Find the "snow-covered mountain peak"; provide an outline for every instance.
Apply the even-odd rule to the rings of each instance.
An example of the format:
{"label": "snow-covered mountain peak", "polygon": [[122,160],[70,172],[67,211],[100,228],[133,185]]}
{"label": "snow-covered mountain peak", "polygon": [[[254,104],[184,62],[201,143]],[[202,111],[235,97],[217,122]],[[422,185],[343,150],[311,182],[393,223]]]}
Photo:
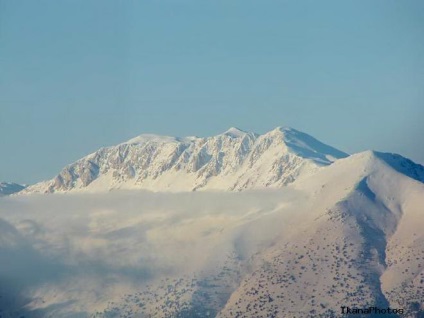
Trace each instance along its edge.
{"label": "snow-covered mountain peak", "polygon": [[121,144],[134,144],[155,143],[159,144],[170,143],[180,143],[178,142],[188,143],[197,139],[199,138],[193,136],[180,138],[180,137],[165,136],[153,134],[142,134],[127,141]]}
{"label": "snow-covered mountain peak", "polygon": [[327,164],[336,160],[337,159],[347,157],[347,154],[337,149],[323,143],[311,136],[305,133],[289,127],[277,127],[277,128],[264,135],[267,136],[281,138],[282,140],[289,150],[299,156],[313,160],[318,163]]}
{"label": "snow-covered mountain peak", "polygon": [[[313,175],[308,175],[300,176],[293,185],[295,188],[305,190],[319,194],[323,199],[327,196],[322,193],[331,193],[342,198],[356,189],[363,191],[369,187],[381,191],[391,187],[401,187],[401,182],[411,183],[412,179],[423,185],[424,181],[424,167],[406,158],[396,154],[368,150],[363,152],[354,154],[339,160],[319,171]],[[408,192],[407,188],[396,190],[400,193]]]}
{"label": "snow-covered mountain peak", "polygon": [[[3,267],[4,277],[29,281],[19,291],[9,284],[0,290],[0,306],[5,317],[118,317],[261,317],[337,317],[341,304],[350,304],[354,308],[366,308],[371,304],[381,308],[405,308],[406,317],[418,317],[422,314],[424,242],[423,228],[424,184],[400,172],[410,172],[423,169],[401,156],[370,151],[355,154],[312,171],[315,161],[296,156],[278,138],[262,135],[258,139],[218,137],[200,139],[181,151],[181,157],[173,157],[172,148],[185,147],[178,143],[121,145],[104,149],[90,159],[84,158],[59,174],[64,186],[74,186],[74,191],[90,167],[94,173],[97,166],[99,175],[83,189],[94,189],[98,181],[107,182],[107,167],[118,174],[123,165],[132,163],[137,177],[143,171],[161,174],[141,180],[141,187],[155,183],[163,189],[169,181],[176,187],[183,181],[205,182],[205,188],[237,181],[237,186],[254,187],[270,181],[268,187],[279,186],[278,180],[298,179],[280,191],[250,191],[244,194],[218,193],[168,194],[119,191],[107,194],[9,198],[0,208],[0,256],[7,261]],[[151,159],[145,171],[136,162]],[[52,191],[66,191],[59,182]],[[201,177],[212,172],[220,173],[205,179]],[[68,174],[74,177],[69,185],[65,179]],[[298,176],[287,173],[298,168]],[[41,279],[39,284],[34,284],[34,275]],[[165,160],[169,154],[177,161]],[[93,272],[93,264],[100,269]],[[217,170],[216,160],[221,160]],[[236,159],[243,160],[238,166]]]}
{"label": "snow-covered mountain peak", "polygon": [[280,187],[292,182],[301,175],[312,173],[322,166],[329,165],[336,159],[345,157],[348,155],[323,143],[306,134],[291,128],[280,127],[262,135],[249,132],[233,127],[216,136],[202,138],[196,137],[175,137],[144,134],[116,146],[102,148],[66,167],[52,180],[37,184],[29,188],[26,192],[65,192],[74,190],[106,191],[117,188],[134,189],[143,189],[155,191],[170,191],[225,190],[238,191],[248,189],[271,187]]}
{"label": "snow-covered mountain peak", "polygon": [[402,156],[398,154],[390,153],[385,153],[376,151],[372,151],[372,155],[385,163],[398,172],[407,176],[417,181],[424,183],[424,166],[421,165],[414,162],[409,159]]}
{"label": "snow-covered mountain peak", "polygon": [[241,138],[245,136],[249,133],[240,129],[236,127],[230,127],[228,130],[221,134],[222,135],[228,136],[234,138]]}
{"label": "snow-covered mountain peak", "polygon": [[275,133],[279,132],[284,133],[289,132],[287,133],[298,131],[296,130],[295,129],[288,126],[279,126],[274,129],[270,131],[272,132],[276,132]]}
{"label": "snow-covered mountain peak", "polygon": [[403,175],[420,182],[424,183],[424,166],[414,162],[407,158],[395,153],[388,153],[372,150],[368,150],[354,154],[345,159],[339,161],[333,166],[358,166],[366,175],[377,169],[376,166],[385,166]]}
{"label": "snow-covered mountain peak", "polygon": [[[399,155],[368,151],[348,156],[299,131],[280,127],[261,136],[248,133],[242,137],[219,136],[190,139],[167,137],[142,137],[135,143],[126,143],[101,149],[64,168],[55,179],[31,187],[27,192],[99,191],[122,188],[161,191],[230,190],[286,187],[277,191],[250,191],[246,193],[185,193],[173,194],[120,191],[106,194],[7,198],[0,206],[0,259],[7,259],[0,273],[10,281],[25,282],[20,290],[10,283],[0,290],[0,307],[5,317],[217,317],[336,317],[342,303],[356,308],[404,308],[407,317],[421,317],[423,313],[424,251],[424,167]],[[333,162],[326,157],[332,155],[339,159]]]}

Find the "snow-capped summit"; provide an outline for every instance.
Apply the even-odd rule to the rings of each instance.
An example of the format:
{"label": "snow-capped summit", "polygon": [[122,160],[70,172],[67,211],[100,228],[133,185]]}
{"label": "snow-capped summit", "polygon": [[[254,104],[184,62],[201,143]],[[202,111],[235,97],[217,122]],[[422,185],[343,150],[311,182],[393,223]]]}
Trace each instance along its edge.
{"label": "snow-capped summit", "polygon": [[268,133],[272,136],[280,136],[283,140],[285,144],[291,151],[304,158],[308,158],[313,160],[317,162],[321,162],[324,164],[328,164],[328,163],[340,158],[346,157],[346,153],[343,152],[321,142],[311,136],[307,134],[297,130],[290,127],[278,127],[270,132]]}
{"label": "snow-capped summit", "polygon": [[[222,134],[221,135],[229,136],[230,137],[234,138],[238,138],[246,136],[249,133],[238,128],[234,127],[230,127],[229,129]],[[252,132],[251,134],[253,134]]]}
{"label": "snow-capped summit", "polygon": [[7,282],[19,281],[21,287],[6,282],[0,290],[0,307],[5,317],[99,317],[202,317],[231,318],[236,317],[339,317],[341,303],[355,308],[403,308],[402,317],[422,317],[424,310],[424,243],[424,167],[396,154],[367,151],[348,156],[297,130],[280,127],[264,134],[241,133],[237,130],[207,138],[181,138],[142,135],[130,142],[99,150],[66,167],[55,179],[30,187],[27,192],[97,191],[118,188],[148,189],[158,191],[186,191],[210,189],[237,190],[286,186],[276,191],[250,191],[246,193],[186,193],[172,194],[117,191],[92,195],[13,197],[0,204],[0,259],[7,260],[0,268]]}
{"label": "snow-capped summit", "polygon": [[198,139],[198,137],[193,137],[195,136],[181,138],[179,137],[165,136],[153,134],[142,134],[127,141],[121,144],[135,144],[154,143],[158,144],[171,143],[188,143],[196,139]]}
{"label": "snow-capped summit", "polygon": [[248,189],[283,186],[292,182],[301,175],[312,173],[322,166],[329,165],[336,159],[346,157],[345,153],[322,143],[309,135],[291,128],[279,127],[262,135],[245,131],[232,127],[225,132],[216,136],[203,138],[195,137],[174,137],[144,134],[112,147],[102,148],[66,167],[52,180],[39,183],[28,188],[25,193],[39,192],[44,193],[72,191],[76,190],[103,191],[120,188],[125,189],[144,189],[154,191],[165,191],[230,190],[238,191]]}

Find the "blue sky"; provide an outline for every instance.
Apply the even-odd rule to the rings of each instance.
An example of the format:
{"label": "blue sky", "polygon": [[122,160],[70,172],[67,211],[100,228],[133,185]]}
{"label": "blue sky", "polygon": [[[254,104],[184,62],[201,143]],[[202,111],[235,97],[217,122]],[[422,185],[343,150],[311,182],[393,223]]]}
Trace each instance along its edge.
{"label": "blue sky", "polygon": [[424,164],[424,1],[367,0],[335,1],[168,0],[154,1],[62,0],[0,0],[0,180],[31,183],[54,176],[63,166],[103,146],[112,145],[143,133],[208,136],[222,132],[231,126],[262,133],[282,125],[302,130],[331,145],[348,152],[356,152],[368,149],[396,152]]}

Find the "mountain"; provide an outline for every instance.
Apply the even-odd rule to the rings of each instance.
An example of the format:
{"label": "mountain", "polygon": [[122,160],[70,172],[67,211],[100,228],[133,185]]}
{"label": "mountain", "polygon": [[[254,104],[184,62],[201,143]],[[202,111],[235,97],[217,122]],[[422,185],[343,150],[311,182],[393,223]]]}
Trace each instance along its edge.
{"label": "mountain", "polygon": [[424,235],[424,167],[398,155],[368,151],[338,161],[314,175],[294,183],[293,187],[306,194],[307,206],[296,205],[302,215],[296,219],[299,223],[294,226],[294,231],[288,232],[282,231],[269,247],[258,252],[252,261],[255,265],[233,293],[218,317],[255,317],[259,314],[264,317],[341,317],[340,307],[363,308],[373,307],[402,309],[407,317],[422,317],[424,313]]}
{"label": "mountain", "polygon": [[26,188],[26,185],[21,185],[16,183],[4,182],[0,182],[0,197],[3,196],[8,195],[19,192],[20,191]]}
{"label": "mountain", "polygon": [[103,148],[67,166],[53,179],[29,187],[22,193],[47,193],[77,191],[95,192],[116,189],[142,189],[154,191],[168,191],[227,190],[236,191],[259,188],[277,188],[292,182],[302,175],[311,173],[323,166],[329,165],[335,160],[348,155],[327,145],[306,134],[291,128],[279,127],[267,133],[260,135],[233,128],[219,135],[205,138],[191,137],[182,138],[152,135],[142,135],[115,146]]}
{"label": "mountain", "polygon": [[[396,154],[367,151],[321,165],[312,173],[298,174],[294,181],[281,188],[241,191],[210,191],[175,193],[159,193],[119,190],[107,193],[74,193],[64,196],[55,194],[46,196],[14,196],[6,198],[0,207],[0,259],[7,260],[0,268],[0,308],[4,317],[186,317],[248,318],[253,317],[342,317],[341,307],[360,308],[376,307],[380,310],[396,310],[397,314],[352,314],[345,317],[397,317],[420,318],[424,313],[424,167]],[[313,158],[309,152],[307,163],[324,160],[320,152]],[[288,144],[286,132],[280,129],[276,133]],[[300,156],[306,147],[303,143],[294,155]],[[252,136],[254,145],[259,145],[260,136]],[[232,131],[233,139],[240,138],[240,131]],[[289,153],[296,151],[286,146]]]}

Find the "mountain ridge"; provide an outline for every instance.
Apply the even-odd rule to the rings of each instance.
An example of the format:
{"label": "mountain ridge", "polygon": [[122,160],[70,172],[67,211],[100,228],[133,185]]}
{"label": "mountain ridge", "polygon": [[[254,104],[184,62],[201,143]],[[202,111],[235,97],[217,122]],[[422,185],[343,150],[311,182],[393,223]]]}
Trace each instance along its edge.
{"label": "mountain ridge", "polygon": [[286,238],[284,234],[272,244],[262,250],[255,256],[258,265],[244,277],[217,317],[249,317],[258,314],[268,317],[340,317],[340,306],[348,305],[352,308],[366,308],[373,305],[382,308],[401,308],[406,317],[421,317],[424,311],[424,270],[421,266],[424,256],[422,228],[424,224],[423,210],[424,202],[424,179],[420,179],[424,167],[398,155],[371,151],[366,151],[340,160],[313,175],[298,180],[287,186],[309,194],[305,199],[307,207],[298,211],[308,211],[300,218],[303,224],[296,227],[296,231]]}
{"label": "mountain ridge", "polygon": [[[0,281],[4,272],[19,277],[19,269],[41,278],[40,283],[29,280],[22,290],[4,289],[0,304],[10,316],[41,317],[143,317],[169,318],[174,317],[287,317],[291,318],[340,317],[340,305],[355,308],[376,307],[402,309],[406,318],[419,318],[424,312],[424,233],[424,184],[421,179],[423,167],[401,156],[373,151],[367,151],[336,160],[311,174],[304,174],[283,188],[232,192],[157,193],[119,190],[107,193],[8,197],[0,207],[0,225],[4,230],[0,235],[0,256],[10,261],[0,268]],[[45,266],[58,269],[56,275],[41,275]],[[14,266],[20,260],[21,267]]]}
{"label": "mountain ridge", "polygon": [[144,134],[114,146],[103,148],[67,166],[53,179],[29,187],[22,193],[48,193],[86,190],[93,191],[107,191],[118,188],[129,189],[142,189],[154,191],[169,191],[173,192],[207,190],[239,191],[249,189],[283,186],[292,182],[301,174],[315,171],[321,167],[330,164],[335,160],[349,155],[323,143],[307,134],[289,127],[280,127],[261,135],[232,127],[224,133],[210,137],[175,137]]}

